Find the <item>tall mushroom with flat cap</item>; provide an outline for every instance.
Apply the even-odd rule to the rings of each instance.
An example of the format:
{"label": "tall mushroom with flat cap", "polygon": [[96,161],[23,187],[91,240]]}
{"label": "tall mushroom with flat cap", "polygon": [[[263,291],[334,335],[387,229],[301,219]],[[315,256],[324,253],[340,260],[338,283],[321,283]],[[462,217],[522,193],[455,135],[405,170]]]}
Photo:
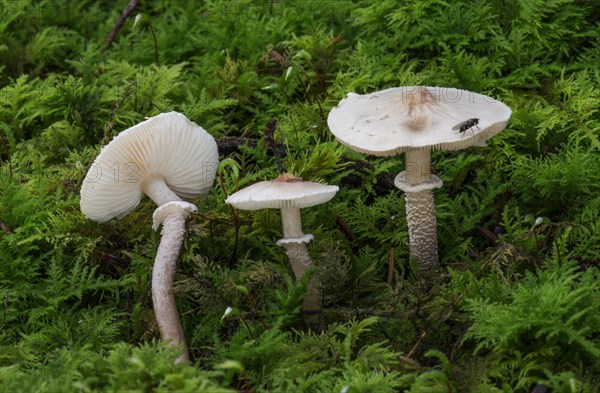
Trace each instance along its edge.
{"label": "tall mushroom with flat cap", "polygon": [[[297,282],[301,279],[307,270],[313,267],[313,262],[308,253],[306,245],[314,238],[312,234],[304,234],[302,229],[300,209],[313,206],[327,202],[333,198],[339,189],[337,186],[332,186],[311,182],[307,182],[289,173],[284,173],[275,180],[256,183],[231,195],[226,199],[227,203],[238,209],[247,210],[255,210],[273,208],[280,209],[283,228],[283,238],[276,243],[284,248],[292,266]],[[319,289],[312,282],[308,289],[303,306],[304,311],[313,312],[321,309],[321,298]]]}
{"label": "tall mushroom with flat cap", "polygon": [[471,146],[485,146],[485,141],[505,128],[511,115],[511,110],[505,104],[483,95],[459,89],[438,87],[405,86],[363,95],[351,93],[332,109],[328,117],[328,125],[331,131],[340,142],[356,151],[381,156],[390,156],[405,152],[405,170],[396,176],[395,185],[406,193],[405,197],[410,247],[410,253],[418,262],[420,271],[427,271],[437,264],[437,233],[434,200],[432,190],[442,186],[442,181],[431,173],[431,150],[459,150]]}
{"label": "tall mushroom with flat cap", "polygon": [[195,205],[181,199],[194,200],[209,192],[215,177],[218,157],[215,139],[202,128],[178,112],[170,112],[153,117],[122,132],[101,150],[87,174],[82,185],[80,207],[86,218],[102,223],[114,218],[122,218],[137,206],[143,192],[159,206],[153,214],[153,229],[157,230],[162,223],[162,236],[156,256],[152,277],[152,293],[154,309],[162,339],[181,347],[183,352],[178,361],[188,360],[186,344],[172,291],[176,262],[185,232],[185,222],[189,215],[197,210]]}

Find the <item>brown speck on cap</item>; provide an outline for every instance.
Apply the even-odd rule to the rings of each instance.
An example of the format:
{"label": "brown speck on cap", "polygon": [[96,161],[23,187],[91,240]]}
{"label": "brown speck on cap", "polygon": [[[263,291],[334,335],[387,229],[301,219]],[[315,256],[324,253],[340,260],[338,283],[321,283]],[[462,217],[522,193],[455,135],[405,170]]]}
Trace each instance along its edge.
{"label": "brown speck on cap", "polygon": [[[390,156],[409,151],[420,150],[458,150],[475,145],[480,145],[506,127],[512,111],[504,104],[489,97],[476,93],[453,88],[416,86],[404,86],[362,95],[351,93],[332,109],[328,117],[328,125],[337,140],[356,151],[381,156]],[[455,132],[453,126],[472,118],[479,118],[479,126],[466,133]]]}
{"label": "brown speck on cap", "polygon": [[290,173],[283,173],[277,178],[272,181],[281,182],[301,182],[304,180],[303,179]]}

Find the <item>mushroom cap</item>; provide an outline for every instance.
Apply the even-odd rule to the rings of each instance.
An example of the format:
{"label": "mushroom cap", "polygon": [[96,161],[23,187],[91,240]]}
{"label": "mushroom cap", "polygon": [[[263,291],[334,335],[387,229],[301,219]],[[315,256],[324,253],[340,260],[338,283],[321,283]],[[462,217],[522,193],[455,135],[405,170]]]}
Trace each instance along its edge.
{"label": "mushroom cap", "polygon": [[187,119],[184,115],[176,112],[169,112],[152,117],[120,133],[108,144],[104,146],[87,173],[82,185],[80,206],[83,213],[89,219],[103,223],[114,217],[122,218],[138,205],[141,197],[143,181],[149,178],[157,176],[162,177],[169,188],[182,199],[193,200],[207,193],[212,186],[215,177],[218,160],[218,150],[214,138],[201,127]]}
{"label": "mushroom cap", "polygon": [[[474,145],[485,146],[485,141],[505,128],[511,115],[510,107],[488,96],[453,88],[416,86],[404,86],[362,95],[351,93],[330,111],[328,118],[328,125],[331,131],[340,142],[356,151],[381,156],[390,156],[406,151],[427,149],[458,150]],[[478,125],[460,133],[457,126],[469,119],[479,119]]]}
{"label": "mushroom cap", "polygon": [[336,186],[324,185],[319,183],[302,181],[300,179],[294,180],[290,180],[282,176],[275,180],[258,182],[235,193],[229,196],[225,202],[238,209],[245,210],[256,210],[270,208],[305,208],[324,203],[332,199],[340,188]]}

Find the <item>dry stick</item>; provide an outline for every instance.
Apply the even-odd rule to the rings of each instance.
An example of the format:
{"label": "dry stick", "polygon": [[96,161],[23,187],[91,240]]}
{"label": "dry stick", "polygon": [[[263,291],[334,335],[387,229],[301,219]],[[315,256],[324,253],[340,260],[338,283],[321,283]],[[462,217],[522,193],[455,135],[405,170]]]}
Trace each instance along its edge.
{"label": "dry stick", "polygon": [[413,359],[409,357],[400,355],[400,356],[397,357],[402,361],[416,367],[421,368],[421,367],[420,363]]}
{"label": "dry stick", "polygon": [[157,40],[154,29],[153,28],[151,24],[149,24],[148,27],[152,35],[154,44],[155,53],[155,57],[156,65],[159,66],[160,66],[159,56],[158,49]]}
{"label": "dry stick", "polygon": [[241,313],[240,312],[239,318],[240,316],[240,319],[248,331],[249,334],[251,339],[254,339],[255,336],[254,336],[253,332],[250,327]]}
{"label": "dry stick", "polygon": [[415,344],[411,350],[406,356],[406,357],[410,358],[414,355],[424,339],[426,337],[427,333],[428,332],[423,332],[420,336]]}
{"label": "dry stick", "polygon": [[111,31],[106,41],[105,48],[106,49],[110,48],[118,33],[124,24],[125,21],[133,11],[139,2],[139,0],[130,0],[126,7],[124,8],[115,25]]}
{"label": "dry stick", "polygon": [[391,287],[394,273],[394,262],[395,258],[394,247],[391,247],[389,253],[388,273],[387,282],[388,287]]}
{"label": "dry stick", "polygon": [[341,216],[337,215],[335,220],[341,231],[346,237],[355,242],[359,241],[357,237],[354,233],[348,226]]}
{"label": "dry stick", "polygon": [[482,235],[494,243],[497,243],[499,239],[498,236],[486,228],[483,227],[479,225],[477,225],[476,228]]}

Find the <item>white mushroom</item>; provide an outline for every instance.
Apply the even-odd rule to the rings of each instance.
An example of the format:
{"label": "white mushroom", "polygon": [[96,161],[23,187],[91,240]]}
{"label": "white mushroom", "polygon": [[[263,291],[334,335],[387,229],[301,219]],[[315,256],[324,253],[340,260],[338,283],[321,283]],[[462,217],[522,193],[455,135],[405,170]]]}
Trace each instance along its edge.
{"label": "white mushroom", "polygon": [[159,206],[153,214],[153,229],[157,230],[162,223],[162,236],[153,269],[152,284],[153,304],[162,339],[181,347],[183,352],[178,361],[188,360],[187,349],[182,327],[177,313],[175,299],[172,291],[176,262],[185,232],[185,222],[189,215],[197,210],[196,205],[180,199],[194,200],[208,192],[215,178],[218,156],[215,139],[202,128],[178,112],[170,112],[153,117],[122,132],[101,150],[87,174],[82,186],[80,206],[83,213],[87,218],[102,223],[114,218],[122,218],[137,206],[143,192]]}
{"label": "white mushroom", "polygon": [[[238,209],[247,210],[255,210],[273,208],[281,209],[281,214],[283,229],[283,238],[276,243],[284,248],[292,266],[296,279],[300,280],[308,269],[313,268],[313,262],[308,253],[306,245],[313,239],[313,235],[303,233],[301,222],[300,209],[324,203],[332,199],[340,188],[312,182],[306,182],[292,174],[286,173],[271,181],[265,181],[254,184],[231,195],[226,199],[227,203]],[[312,283],[309,287],[304,302],[304,311],[313,312],[321,309],[321,298],[319,289]]]}
{"label": "white mushroom", "polygon": [[410,254],[417,259],[421,271],[430,270],[437,262],[437,233],[435,211],[432,189],[442,187],[442,181],[431,173],[431,150],[459,150],[471,146],[485,146],[485,141],[505,128],[511,115],[511,110],[504,104],[489,97],[468,91],[451,88],[415,86],[405,86],[362,95],[351,93],[332,109],[328,117],[328,125],[331,131],[341,143],[359,152],[382,156],[390,156],[405,152],[406,168],[395,179],[396,186],[406,193],[406,207],[410,241]]}

